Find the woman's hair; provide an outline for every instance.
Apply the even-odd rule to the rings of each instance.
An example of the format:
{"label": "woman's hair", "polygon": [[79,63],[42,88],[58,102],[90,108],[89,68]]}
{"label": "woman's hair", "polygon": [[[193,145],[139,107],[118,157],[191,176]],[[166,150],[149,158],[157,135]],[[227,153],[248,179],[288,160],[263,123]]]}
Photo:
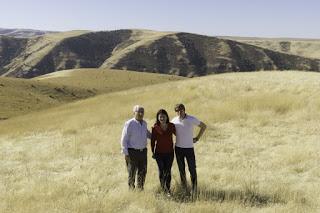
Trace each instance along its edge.
{"label": "woman's hair", "polygon": [[169,117],[167,111],[163,109],[161,109],[157,112],[156,117],[156,124],[160,124],[159,117],[160,114],[162,114],[166,115],[167,119],[167,122],[165,123],[169,123]]}

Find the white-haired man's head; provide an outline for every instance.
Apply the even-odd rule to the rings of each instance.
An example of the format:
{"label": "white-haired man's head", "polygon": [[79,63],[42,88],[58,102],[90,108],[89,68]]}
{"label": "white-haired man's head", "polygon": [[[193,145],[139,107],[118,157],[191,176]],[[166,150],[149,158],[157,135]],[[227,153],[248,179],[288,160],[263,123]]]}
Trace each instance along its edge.
{"label": "white-haired man's head", "polygon": [[144,107],[140,105],[136,105],[133,107],[133,111],[135,119],[139,121],[142,121],[144,116]]}

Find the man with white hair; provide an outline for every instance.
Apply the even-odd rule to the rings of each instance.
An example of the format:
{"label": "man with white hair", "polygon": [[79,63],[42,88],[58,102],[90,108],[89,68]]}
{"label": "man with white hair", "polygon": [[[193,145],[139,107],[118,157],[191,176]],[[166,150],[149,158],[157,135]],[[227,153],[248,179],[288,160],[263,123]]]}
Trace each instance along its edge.
{"label": "man with white hair", "polygon": [[146,175],[147,171],[147,138],[150,138],[150,133],[147,128],[147,123],[143,120],[144,114],[144,109],[141,105],[137,105],[133,107],[134,118],[126,121],[122,133],[121,142],[122,154],[124,154],[128,172],[128,181],[129,189],[134,189],[135,185],[136,173],[137,175],[137,189],[143,190]]}

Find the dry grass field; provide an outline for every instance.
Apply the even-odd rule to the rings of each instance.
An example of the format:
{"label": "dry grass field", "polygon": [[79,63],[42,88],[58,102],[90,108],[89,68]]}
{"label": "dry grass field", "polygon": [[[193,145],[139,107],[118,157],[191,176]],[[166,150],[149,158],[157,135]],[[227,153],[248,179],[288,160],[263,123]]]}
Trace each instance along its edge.
{"label": "dry grass field", "polygon": [[[158,212],[320,212],[320,145],[320,73],[286,71],[288,72],[277,72],[229,73],[141,87],[109,93],[8,119],[0,122],[0,212]],[[159,108],[167,109],[170,116],[174,117],[173,104],[183,102],[188,113],[196,116],[209,125],[206,133],[195,146],[200,190],[197,200],[192,201],[180,195],[179,180],[176,161],[173,166],[173,196],[169,199],[159,193],[159,187],[156,163],[151,157],[149,148],[147,177],[144,192],[128,192],[127,175],[124,159],[120,152],[120,135],[124,122],[132,116],[131,110],[133,105],[140,104],[146,108],[145,118],[150,128],[155,120],[154,116]]]}

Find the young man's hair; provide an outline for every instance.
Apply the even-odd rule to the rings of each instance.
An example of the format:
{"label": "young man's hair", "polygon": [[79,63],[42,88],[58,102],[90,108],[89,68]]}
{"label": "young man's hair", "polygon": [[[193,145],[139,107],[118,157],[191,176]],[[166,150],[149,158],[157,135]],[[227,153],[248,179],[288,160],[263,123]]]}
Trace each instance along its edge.
{"label": "young man's hair", "polygon": [[180,110],[185,110],[185,106],[181,103],[177,104],[176,103],[174,110],[175,108],[176,113],[177,112]]}

